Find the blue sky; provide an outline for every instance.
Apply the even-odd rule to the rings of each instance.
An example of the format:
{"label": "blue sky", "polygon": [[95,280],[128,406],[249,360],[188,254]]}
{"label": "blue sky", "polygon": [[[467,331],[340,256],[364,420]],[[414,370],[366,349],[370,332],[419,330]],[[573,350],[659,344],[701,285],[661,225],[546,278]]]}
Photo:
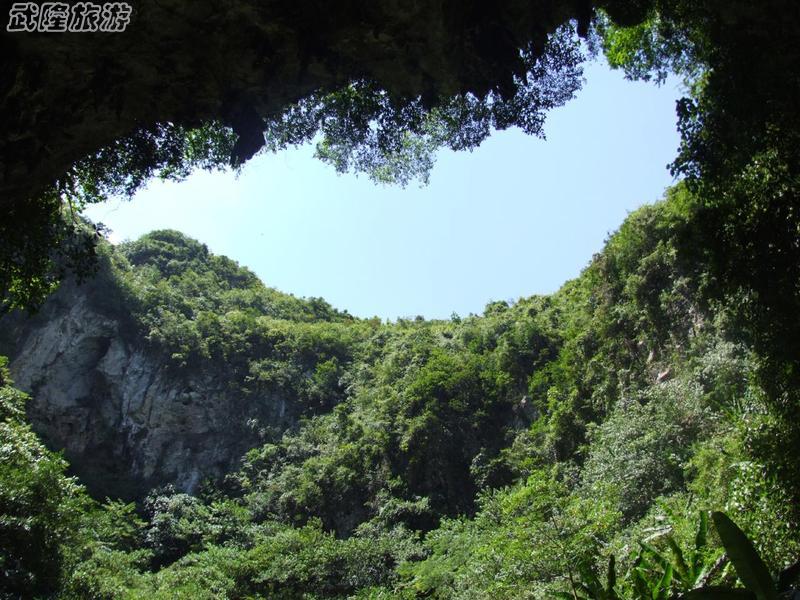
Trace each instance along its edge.
{"label": "blue sky", "polygon": [[663,86],[627,81],[600,62],[586,64],[586,82],[576,99],[549,114],[545,125],[546,141],[512,130],[496,133],[474,152],[440,152],[427,187],[412,184],[406,188],[377,186],[363,176],[341,175],[313,158],[312,145],[256,157],[239,174],[197,172],[181,183],[153,181],[130,202],[116,199],[87,209],[86,215],[111,227],[113,241],[133,239],[154,229],[178,229],[255,271],[266,284],[299,296],[319,296],[357,316],[446,318],[453,314],[481,313],[487,302],[555,291],[562,283],[578,274],[632,209],[659,199],[672,180],[666,167],[676,153],[679,140],[675,125],[675,102],[681,92],[673,80]]}

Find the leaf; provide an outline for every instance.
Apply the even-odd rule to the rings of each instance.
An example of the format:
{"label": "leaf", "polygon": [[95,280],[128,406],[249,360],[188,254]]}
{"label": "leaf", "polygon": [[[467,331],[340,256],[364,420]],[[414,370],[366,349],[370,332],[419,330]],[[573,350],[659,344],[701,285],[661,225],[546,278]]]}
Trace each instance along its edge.
{"label": "leaf", "polygon": [[614,590],[616,583],[615,556],[612,554],[609,559],[608,569],[607,576],[607,591],[610,597],[616,597],[616,593]]}
{"label": "leaf", "polygon": [[695,539],[695,551],[700,552],[705,547],[707,542],[708,522],[708,517],[706,511],[700,511],[700,521]]}
{"label": "leaf", "polygon": [[[645,554],[642,554],[642,560],[647,566],[651,566],[646,563],[655,563],[666,569],[667,566],[671,564],[671,561],[654,547],[652,545],[642,542],[640,544],[642,548],[649,556]],[[648,558],[652,559],[654,560],[648,560]]]}
{"label": "leaf", "polygon": [[667,564],[662,578],[658,583],[655,589],[653,590],[652,595],[653,600],[667,600],[673,576],[673,568],[671,564]]}
{"label": "leaf", "polygon": [[646,598],[650,595],[649,590],[649,585],[642,572],[640,567],[635,567],[632,572],[632,575],[634,587],[641,598]]}
{"label": "leaf", "polygon": [[708,523],[708,516],[706,511],[701,511],[699,515],[700,519],[697,532],[695,539],[695,550],[692,557],[692,573],[695,583],[701,575],[700,571],[703,565],[703,551],[707,543]]}
{"label": "leaf", "polygon": [[747,589],[753,592],[758,600],[777,600],[777,593],[767,568],[751,542],[738,526],[722,512],[713,512],[712,517],[717,531],[730,559],[740,579]]}
{"label": "leaf", "polygon": [[584,580],[578,583],[578,587],[590,597],[595,598],[599,596],[602,591],[602,587],[594,572],[586,568],[581,571],[581,576]]}
{"label": "leaf", "polygon": [[679,546],[671,536],[667,536],[667,542],[674,556],[674,560],[673,564],[677,573],[683,581],[687,581],[690,577],[689,568],[684,559],[683,552]]}

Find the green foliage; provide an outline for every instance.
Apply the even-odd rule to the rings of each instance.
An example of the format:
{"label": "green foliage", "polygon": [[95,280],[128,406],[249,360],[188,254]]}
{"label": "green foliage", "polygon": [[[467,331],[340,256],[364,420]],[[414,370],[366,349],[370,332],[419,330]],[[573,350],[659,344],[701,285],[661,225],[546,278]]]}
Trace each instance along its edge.
{"label": "green foliage", "polygon": [[[745,533],[725,514],[717,511],[712,513],[713,522],[725,553],[718,558],[708,552],[709,539],[708,515],[702,510],[692,549],[686,553],[669,533],[658,538],[668,546],[669,553],[665,553],[650,544],[644,543],[631,569],[619,583],[620,594],[614,589],[617,581],[614,569],[614,555],[610,557],[608,581],[604,589],[593,569],[582,569],[579,588],[586,593],[586,598],[597,600],[608,598],[656,599],[678,598],[716,600],[732,600],[738,598],[750,598],[754,600],[764,600],[788,597],[795,591],[791,587],[798,574],[800,562],[786,569],[774,578]],[[745,589],[722,585],[708,585],[713,580],[725,577],[720,565],[728,561],[732,564]],[[559,597],[574,598],[581,596],[562,593]]]}
{"label": "green foliage", "polygon": [[714,554],[710,554],[707,547],[708,535],[708,515],[702,510],[693,546],[688,552],[684,552],[670,531],[660,537],[660,541],[667,546],[669,552],[667,553],[648,543],[642,542],[639,554],[630,573],[631,587],[634,592],[654,598],[672,596],[675,592],[683,593],[688,592],[703,584],[710,575],[717,558]]}
{"label": "green foliage", "polygon": [[14,310],[35,311],[55,289],[60,281],[70,272],[81,281],[97,272],[96,244],[104,230],[102,225],[89,224],[77,214],[77,207],[63,203],[56,190],[47,190],[40,198],[4,208],[4,217],[0,222],[0,316]]}
{"label": "green foliage", "polygon": [[[343,598],[670,598],[702,587],[729,594],[736,574],[719,557],[722,550],[697,511],[724,510],[740,523],[772,572],[782,569],[800,553],[792,489],[771,471],[792,461],[779,447],[791,432],[762,383],[762,358],[737,332],[742,322],[737,312],[703,300],[709,274],[682,259],[681,246],[691,237],[696,198],[681,184],[661,203],[635,211],[581,275],[553,295],[489,304],[483,314],[443,321],[403,320],[390,324],[356,319],[316,299],[298,299],[264,287],[249,271],[175,231],[158,231],[117,249],[100,246],[104,297],[94,298],[178,376],[202,371],[222,378],[251,417],[240,432],[262,442],[242,458],[241,467],[196,497],[166,489],[155,490],[137,507],[113,501],[78,506],[59,542],[36,541],[48,551],[48,573],[64,573],[40,585],[72,598],[224,598],[228,597]],[[0,415],[15,426],[25,448],[40,444],[23,423],[22,395],[3,387]],[[38,505],[31,499],[15,509],[21,518],[38,518]],[[63,478],[64,462],[58,462],[48,487]],[[32,476],[23,460],[13,473]],[[15,545],[13,551],[28,560],[34,554]],[[61,509],[72,501],[55,495]],[[283,408],[260,399],[277,397]]]}
{"label": "green foliage", "polygon": [[114,195],[131,195],[155,175],[164,179],[181,180],[196,168],[219,169],[229,164],[233,140],[233,132],[217,123],[211,123],[191,129],[169,123],[140,129],[93,154],[82,159],[37,197],[15,203],[4,209],[4,218],[0,223],[0,315],[15,309],[36,310],[61,281],[70,273],[81,279],[94,274],[98,267],[96,246],[104,232],[102,224],[96,226],[88,224],[78,215],[86,204],[100,202]]}
{"label": "green foliage", "polygon": [[195,128],[188,128],[171,123],[140,129],[76,163],[59,181],[59,189],[71,202],[83,205],[102,201],[113,195],[125,195],[129,197],[153,177],[179,181],[198,168],[209,170],[219,169],[229,164],[232,149],[235,138],[231,129],[214,122]]}
{"label": "green foliage", "polygon": [[791,496],[779,480],[769,474],[769,470],[748,447],[748,441],[755,430],[766,436],[776,435],[774,431],[761,425],[767,415],[760,395],[751,391],[744,401],[744,411],[734,417],[732,426],[698,445],[688,465],[687,473],[690,478],[689,489],[700,498],[704,498],[708,506],[721,508],[745,528],[772,569],[779,569],[800,554],[800,540],[796,535],[797,528]]}
{"label": "green foliage", "polygon": [[150,556],[146,550],[137,550],[130,552],[124,552],[103,547],[97,547],[92,553],[73,568],[66,580],[62,593],[64,598],[77,598],[91,600],[114,600],[126,598],[144,598],[150,595],[139,590],[146,590],[146,577],[142,572],[148,563]]}
{"label": "green foliage", "polygon": [[648,389],[638,397],[619,405],[601,425],[590,430],[590,449],[582,473],[585,482],[614,481],[617,491],[620,510],[627,519],[640,518],[657,497],[684,489],[686,466],[695,449],[694,445],[714,432],[718,419],[703,401],[702,389],[696,380],[684,375]]}
{"label": "green foliage", "polygon": [[[679,247],[680,260],[705,274],[700,302],[724,304],[735,321],[734,332],[760,355],[759,374],[784,444],[796,444],[800,437],[796,416],[800,402],[800,371],[797,322],[800,299],[797,285],[800,261],[797,206],[800,176],[796,150],[800,134],[793,104],[798,92],[798,80],[791,75],[798,67],[798,19],[793,2],[777,0],[754,7],[750,2],[654,2],[647,22],[630,27],[618,27],[603,20],[599,30],[602,44],[612,64],[624,68],[630,77],[662,79],[670,69],[684,75],[690,82],[689,96],[677,104],[682,144],[672,170],[685,176],[695,198],[688,236]],[[764,461],[786,489],[800,490],[800,469],[782,459],[781,449],[764,447]]]}
{"label": "green foliage", "polygon": [[345,597],[360,588],[390,584],[395,578],[393,567],[416,552],[413,540],[400,531],[376,538],[355,536],[343,541],[337,539],[319,529],[319,524],[312,523],[302,528],[284,530],[258,544],[247,553],[242,569],[248,591],[268,597],[281,598],[295,598],[306,592],[325,597]]}
{"label": "green foliage", "polygon": [[0,389],[0,501],[0,589],[11,596],[31,597],[53,593],[58,589],[69,564],[70,554],[69,548],[80,539],[81,517],[91,504],[82,487],[72,478],[66,476],[67,463],[59,456],[47,450],[23,419],[26,395],[10,387],[8,379],[4,373],[4,384]]}
{"label": "green foliage", "polygon": [[538,472],[516,487],[482,496],[480,510],[474,520],[449,521],[425,539],[431,555],[423,562],[406,564],[401,570],[409,579],[409,585],[420,594],[440,598],[476,598],[480,597],[523,598],[555,593],[577,575],[574,569],[595,554],[603,540],[613,528],[618,515],[603,497],[590,498],[569,494],[565,485],[546,472]]}
{"label": "green foliage", "polygon": [[[255,139],[216,123],[193,129],[170,123],[139,130],[79,163],[37,202],[15,203],[0,225],[0,313],[38,303],[68,269],[88,272],[96,253],[109,296],[102,300],[177,374],[203,371],[222,378],[254,415],[241,431],[266,443],[244,456],[241,468],[204,499],[158,489],[139,508],[117,502],[93,503],[24,422],[24,395],[11,388],[4,360],[0,367],[0,572],[5,595],[92,598],[358,597],[507,598],[775,598],[793,592],[798,566],[781,571],[800,554],[800,468],[792,450],[800,445],[800,287],[798,184],[798,16],[793,2],[658,1],[607,4],[595,22],[598,41],[610,62],[632,78],[662,80],[672,71],[683,77],[689,94],[677,106],[682,143],[672,169],[686,178],[661,203],[634,212],[581,275],[550,297],[491,303],[482,315],[435,322],[401,320],[392,325],[357,320],[318,299],[298,299],[265,287],[247,270],[175,231],[158,231],[114,250],[96,242],[98,231],[75,217],[82,205],[115,193],[130,194],[153,176],[180,179],[193,169],[238,165],[260,147],[260,127],[272,151],[320,137],[317,155],[340,171],[355,170],[387,184],[427,178],[436,148],[473,149],[495,129],[516,125],[540,136],[544,111],[568,100],[579,86],[581,52],[570,27],[557,30],[545,48],[518,48],[519,74],[479,92],[439,98],[395,96],[364,79],[315,92],[265,123],[255,114]],[[716,527],[708,532],[708,509]]]}
{"label": "green foliage", "polygon": [[555,597],[566,600],[621,600],[615,588],[617,580],[615,557],[612,555],[609,559],[605,585],[592,570],[586,567],[580,569],[580,580],[577,584],[573,583],[573,588],[570,593],[564,592],[557,592]]}
{"label": "green foliage", "polygon": [[89,537],[100,547],[112,550],[127,551],[133,550],[140,546],[143,540],[145,523],[136,512],[136,507],[134,503],[125,503],[121,501],[108,499],[103,505],[88,513],[83,525]]}
{"label": "green foliage", "polygon": [[776,600],[778,596],[768,570],[748,538],[724,513],[714,512],[713,518],[716,529],[739,578],[748,590],[752,591],[758,600]]}
{"label": "green foliage", "polygon": [[639,24],[625,27],[617,25],[603,13],[599,14],[595,25],[600,41],[603,53],[611,67],[622,69],[629,79],[649,81],[654,80],[659,84],[665,82],[668,76],[675,74],[683,76],[685,84],[692,85],[702,75],[703,65],[699,56],[700,49],[696,47],[697,43],[693,36],[688,32],[678,28],[656,10],[651,10],[647,18]]}
{"label": "green foliage", "polygon": [[145,538],[146,547],[153,552],[155,566],[171,563],[190,552],[201,550],[209,536],[210,510],[197,498],[183,494],[159,494],[155,491],[145,500],[145,509],[149,524]]}
{"label": "green foliage", "polygon": [[405,185],[416,178],[426,183],[438,149],[445,147],[455,150],[473,149],[486,139],[492,131],[517,126],[528,134],[542,136],[545,112],[563,104],[572,98],[581,85],[583,55],[573,27],[564,25],[551,35],[544,49],[530,47],[521,50],[522,73],[499,90],[490,90],[483,94],[465,93],[441,100],[434,107],[425,97],[409,98],[392,96],[371,81],[355,81],[336,91],[311,95],[285,111],[281,116],[267,122],[265,135],[268,149],[274,151],[307,142],[319,136],[315,155],[341,172],[351,171],[365,173],[375,182]]}

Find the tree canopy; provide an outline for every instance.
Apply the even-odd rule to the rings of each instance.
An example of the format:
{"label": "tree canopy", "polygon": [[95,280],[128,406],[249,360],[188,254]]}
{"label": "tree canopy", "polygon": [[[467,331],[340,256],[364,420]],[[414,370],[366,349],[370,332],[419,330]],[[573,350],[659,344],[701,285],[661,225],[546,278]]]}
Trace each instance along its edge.
{"label": "tree canopy", "polygon": [[[791,434],[758,374],[760,357],[739,335],[743,324],[733,306],[703,301],[708,272],[681,256],[698,200],[683,183],[661,202],[633,212],[580,276],[551,295],[488,304],[483,314],[436,321],[417,319],[387,323],[353,318],[318,299],[302,300],[265,287],[252,273],[174,230],[157,231],[120,246],[100,245],[100,285],[71,291],[104,308],[103,319],[127,319],[122,342],[142,348],[179,381],[200,372],[223,382],[234,403],[224,406],[231,433],[247,452],[231,469],[205,481],[193,496],[172,487],[138,487],[137,504],[92,501],[78,482],[65,476],[66,461],[46,450],[25,420],[24,395],[14,389],[0,360],[0,516],[0,587],[22,597],[97,598],[575,598],[635,600],[683,595],[701,586],[716,597],[755,597],[734,589],[738,582],[755,589],[796,588],[791,568],[774,583],[769,575],[791,565],[799,553],[797,489],[785,473],[796,473]],[[285,393],[290,424],[274,419],[274,391]],[[190,405],[184,414],[208,420],[202,443],[211,443],[214,418]],[[72,455],[72,472],[82,473],[95,449]],[[103,440],[107,446],[126,448],[127,433],[120,429]],[[65,287],[50,308],[71,312]],[[16,344],[0,331],[0,353]],[[126,472],[126,456],[110,468]],[[160,423],[180,436],[180,424]]]}

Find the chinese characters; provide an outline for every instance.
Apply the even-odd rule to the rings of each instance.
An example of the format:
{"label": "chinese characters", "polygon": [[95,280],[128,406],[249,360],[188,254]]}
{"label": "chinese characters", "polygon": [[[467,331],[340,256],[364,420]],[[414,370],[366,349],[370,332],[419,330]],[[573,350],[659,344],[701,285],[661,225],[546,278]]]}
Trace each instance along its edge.
{"label": "chinese characters", "polygon": [[72,5],[62,2],[44,2],[40,4],[33,2],[19,2],[13,4],[9,12],[9,20],[6,28],[7,32],[123,32],[130,21],[132,13],[132,6],[125,2],[108,2],[102,5],[91,2],[78,2]]}

